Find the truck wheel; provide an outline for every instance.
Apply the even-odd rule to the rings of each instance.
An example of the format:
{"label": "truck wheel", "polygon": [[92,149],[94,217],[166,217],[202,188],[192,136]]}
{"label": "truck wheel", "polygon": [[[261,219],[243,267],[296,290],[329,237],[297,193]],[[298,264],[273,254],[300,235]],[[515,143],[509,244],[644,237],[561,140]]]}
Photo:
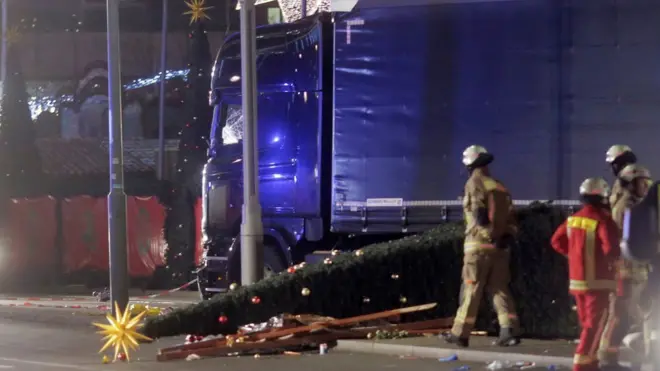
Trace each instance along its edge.
{"label": "truck wheel", "polygon": [[278,247],[266,244],[264,244],[264,278],[270,277],[285,270],[287,266],[286,262],[284,262],[281,256],[278,251]]}
{"label": "truck wheel", "polygon": [[[264,271],[263,277],[267,278],[277,274],[285,270],[288,266],[287,262],[280,253],[278,245],[272,245],[265,243],[264,246],[263,256],[264,260]],[[241,255],[239,250],[231,256],[229,263],[228,282],[233,282],[240,283],[241,279]]]}

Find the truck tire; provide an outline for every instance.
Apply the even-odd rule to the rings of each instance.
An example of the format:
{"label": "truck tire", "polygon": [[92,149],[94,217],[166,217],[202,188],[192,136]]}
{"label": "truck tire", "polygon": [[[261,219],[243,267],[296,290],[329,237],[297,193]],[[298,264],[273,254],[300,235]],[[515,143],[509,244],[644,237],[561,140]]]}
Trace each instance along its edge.
{"label": "truck tire", "polygon": [[277,246],[270,245],[265,243],[264,246],[264,278],[266,278],[281,272],[288,268],[286,263],[279,252]]}

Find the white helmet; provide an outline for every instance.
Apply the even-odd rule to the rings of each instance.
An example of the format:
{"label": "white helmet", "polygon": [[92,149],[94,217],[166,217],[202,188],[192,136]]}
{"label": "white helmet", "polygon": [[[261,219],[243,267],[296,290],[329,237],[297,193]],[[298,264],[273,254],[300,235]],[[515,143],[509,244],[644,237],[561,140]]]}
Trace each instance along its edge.
{"label": "white helmet", "polygon": [[620,156],[625,153],[632,153],[632,149],[629,146],[625,145],[618,144],[612,146],[607,150],[606,155],[606,162],[611,164],[612,163]]}
{"label": "white helmet", "polygon": [[621,170],[618,176],[623,180],[628,182],[632,182],[635,178],[642,178],[651,179],[651,175],[649,170],[641,165],[633,164],[629,164]]}
{"label": "white helmet", "polygon": [[585,196],[599,196],[604,198],[608,197],[610,193],[610,189],[608,183],[602,178],[588,178],[584,180],[580,186],[579,191],[580,195]]}
{"label": "white helmet", "polygon": [[483,156],[487,156],[490,158],[486,162],[487,165],[492,159],[492,157],[485,147],[478,145],[471,145],[464,150],[463,154],[462,163],[466,166],[471,166],[475,164],[479,158]]}

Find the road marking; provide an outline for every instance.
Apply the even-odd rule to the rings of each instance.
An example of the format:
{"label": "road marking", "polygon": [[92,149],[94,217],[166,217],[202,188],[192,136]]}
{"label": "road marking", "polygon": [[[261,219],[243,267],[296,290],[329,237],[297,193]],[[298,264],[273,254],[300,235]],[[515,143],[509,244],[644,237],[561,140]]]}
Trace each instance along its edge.
{"label": "road marking", "polygon": [[[65,369],[87,371],[97,371],[99,368],[90,368],[76,365],[46,362],[34,361],[18,359],[10,358],[0,357],[0,361],[7,362],[26,364],[41,366],[45,367]],[[15,368],[12,366],[0,366],[0,368]]]}
{"label": "road marking", "polygon": [[0,369],[11,369],[16,367],[9,365],[0,365]]}

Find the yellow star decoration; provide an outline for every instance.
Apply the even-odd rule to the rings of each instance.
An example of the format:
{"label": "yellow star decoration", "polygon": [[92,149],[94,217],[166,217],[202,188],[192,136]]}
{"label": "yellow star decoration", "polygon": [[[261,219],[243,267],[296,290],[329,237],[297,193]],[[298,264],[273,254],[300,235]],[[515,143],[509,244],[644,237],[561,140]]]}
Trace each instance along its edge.
{"label": "yellow star decoration", "polygon": [[185,15],[190,15],[191,17],[190,23],[191,25],[196,21],[200,21],[204,19],[211,19],[206,13],[206,11],[214,7],[205,7],[205,0],[191,0],[185,2],[187,6],[190,10],[183,13]]}
{"label": "yellow star decoration", "polygon": [[115,302],[116,319],[109,314],[106,317],[110,325],[106,324],[92,323],[103,330],[98,333],[106,336],[101,340],[106,342],[99,352],[100,354],[110,347],[114,345],[114,360],[115,362],[118,358],[121,349],[126,356],[126,359],[130,361],[129,350],[135,350],[138,346],[138,340],[143,340],[150,341],[153,340],[137,332],[142,325],[140,322],[147,313],[146,310],[133,317],[131,315],[130,310],[126,310],[123,315],[117,303]]}
{"label": "yellow star decoration", "polygon": [[6,40],[8,45],[10,45],[14,44],[18,41],[20,37],[20,33],[18,27],[13,26],[15,27],[11,27],[6,31],[5,38]]}

